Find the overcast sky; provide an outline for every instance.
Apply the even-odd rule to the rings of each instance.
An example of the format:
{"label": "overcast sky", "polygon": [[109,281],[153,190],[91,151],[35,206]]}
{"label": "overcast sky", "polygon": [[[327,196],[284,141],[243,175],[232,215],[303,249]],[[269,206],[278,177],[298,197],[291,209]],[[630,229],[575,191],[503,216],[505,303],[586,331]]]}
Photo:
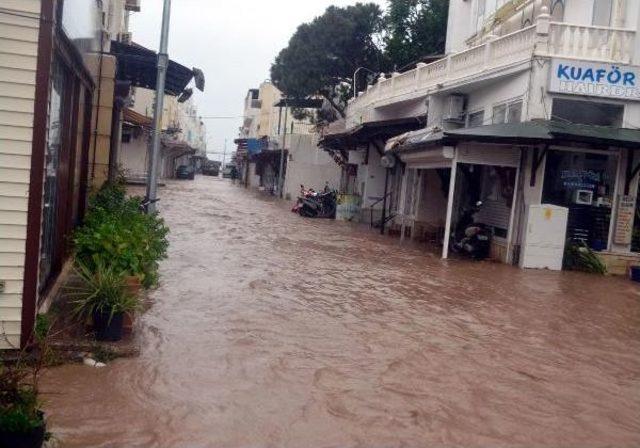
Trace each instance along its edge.
{"label": "overcast sky", "polygon": [[[221,152],[226,138],[229,152],[233,147],[233,140],[237,136],[243,110],[243,101],[247,91],[269,77],[269,68],[275,56],[284,47],[299,24],[312,20],[332,4],[341,6],[355,4],[355,0],[172,0],[172,7],[169,52],[170,58],[188,67],[197,67],[205,70],[206,88],[204,93],[197,92],[194,96],[200,116],[235,116],[239,118],[223,120],[204,120],[208,128],[208,152]],[[141,12],[132,14],[131,25],[134,41],[155,50],[158,50],[162,8],[162,0],[143,0]],[[384,6],[386,0],[373,0]],[[209,156],[216,159],[222,156]]]}

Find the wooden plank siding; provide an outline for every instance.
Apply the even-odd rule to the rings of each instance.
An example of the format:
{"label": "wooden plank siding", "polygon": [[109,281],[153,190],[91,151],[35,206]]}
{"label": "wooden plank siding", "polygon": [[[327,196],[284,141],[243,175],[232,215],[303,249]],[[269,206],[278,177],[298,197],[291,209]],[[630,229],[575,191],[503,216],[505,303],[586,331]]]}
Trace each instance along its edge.
{"label": "wooden plank siding", "polygon": [[5,284],[4,292],[0,293],[0,349],[20,347],[20,340],[27,218],[33,127],[36,70],[38,49],[39,17],[42,0],[0,0],[0,24],[0,278]]}

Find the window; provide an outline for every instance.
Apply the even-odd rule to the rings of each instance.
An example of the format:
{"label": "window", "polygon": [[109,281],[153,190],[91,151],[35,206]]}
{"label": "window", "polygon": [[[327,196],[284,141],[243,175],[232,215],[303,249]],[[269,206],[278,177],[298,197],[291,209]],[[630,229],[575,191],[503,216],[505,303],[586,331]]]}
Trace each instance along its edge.
{"label": "window", "polygon": [[522,100],[519,100],[508,105],[507,118],[507,123],[516,123],[521,121],[522,109]]}
{"label": "window", "polygon": [[567,238],[575,242],[581,241],[598,251],[607,250],[615,187],[616,174],[618,162],[616,155],[603,153],[589,153],[569,151],[549,150],[546,156],[546,160],[542,198],[542,202],[567,207],[569,211]]}
{"label": "window", "polygon": [[505,123],[506,121],[506,115],[507,105],[505,104],[502,104],[494,106],[493,110],[493,114],[492,123],[495,124]]}
{"label": "window", "polygon": [[610,26],[611,20],[612,6],[613,0],[594,0],[593,16],[592,23],[595,26]]}
{"label": "window", "polygon": [[556,98],[553,101],[551,118],[561,121],[580,124],[615,127],[621,127],[623,122],[624,106],[620,105],[593,101],[585,101]]}
{"label": "window", "polygon": [[553,0],[550,11],[552,21],[558,22],[562,22],[564,20],[565,0]]}
{"label": "window", "polygon": [[506,103],[498,104],[493,107],[493,112],[492,123],[495,124],[510,123],[521,122],[522,109],[523,105],[522,99],[518,99]]}
{"label": "window", "polygon": [[468,114],[467,121],[467,127],[473,127],[482,126],[484,123],[484,110],[480,110],[480,111],[473,112]]}

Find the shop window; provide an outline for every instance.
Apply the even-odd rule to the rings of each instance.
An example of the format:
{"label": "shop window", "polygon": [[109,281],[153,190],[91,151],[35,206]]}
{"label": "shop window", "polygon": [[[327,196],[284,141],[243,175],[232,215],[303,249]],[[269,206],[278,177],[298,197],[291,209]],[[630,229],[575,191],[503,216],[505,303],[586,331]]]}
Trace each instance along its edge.
{"label": "shop window", "polygon": [[592,24],[595,26],[603,26],[607,27],[610,26],[611,20],[612,8],[613,0],[594,0],[593,15]]}
{"label": "shop window", "polygon": [[473,112],[468,114],[467,121],[467,127],[471,128],[473,127],[482,126],[484,123],[484,110],[480,110],[480,111]]}
{"label": "shop window", "polygon": [[569,211],[567,237],[576,242],[580,241],[585,243],[595,250],[606,250],[608,245],[611,215],[616,176],[617,160],[616,155],[587,153],[583,152],[550,150],[546,156],[546,165],[543,189],[542,202],[567,207]]}
{"label": "shop window", "polygon": [[615,104],[604,103],[593,101],[585,101],[556,98],[553,100],[552,113],[552,119],[571,123],[615,127],[621,127],[623,122],[624,106]]}

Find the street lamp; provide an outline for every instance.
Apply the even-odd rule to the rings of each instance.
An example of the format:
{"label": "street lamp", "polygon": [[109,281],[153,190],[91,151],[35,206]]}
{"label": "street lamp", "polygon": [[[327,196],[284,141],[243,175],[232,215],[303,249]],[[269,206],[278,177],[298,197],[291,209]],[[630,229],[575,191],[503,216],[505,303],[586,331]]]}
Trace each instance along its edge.
{"label": "street lamp", "polygon": [[146,198],[149,203],[147,211],[151,213],[155,212],[157,197],[157,187],[158,175],[157,171],[162,127],[162,118],[165,89],[166,74],[169,63],[168,52],[169,25],[170,21],[171,0],[164,0],[160,44],[157,62],[157,75],[155,105],[153,120],[153,128],[152,141],[149,162],[149,172],[147,182]]}
{"label": "street lamp", "polygon": [[357,89],[356,85],[357,75],[360,70],[364,70],[374,75],[374,76],[378,74],[378,73],[372,70],[362,66],[357,68],[354,72],[353,79],[353,98],[357,97]]}

